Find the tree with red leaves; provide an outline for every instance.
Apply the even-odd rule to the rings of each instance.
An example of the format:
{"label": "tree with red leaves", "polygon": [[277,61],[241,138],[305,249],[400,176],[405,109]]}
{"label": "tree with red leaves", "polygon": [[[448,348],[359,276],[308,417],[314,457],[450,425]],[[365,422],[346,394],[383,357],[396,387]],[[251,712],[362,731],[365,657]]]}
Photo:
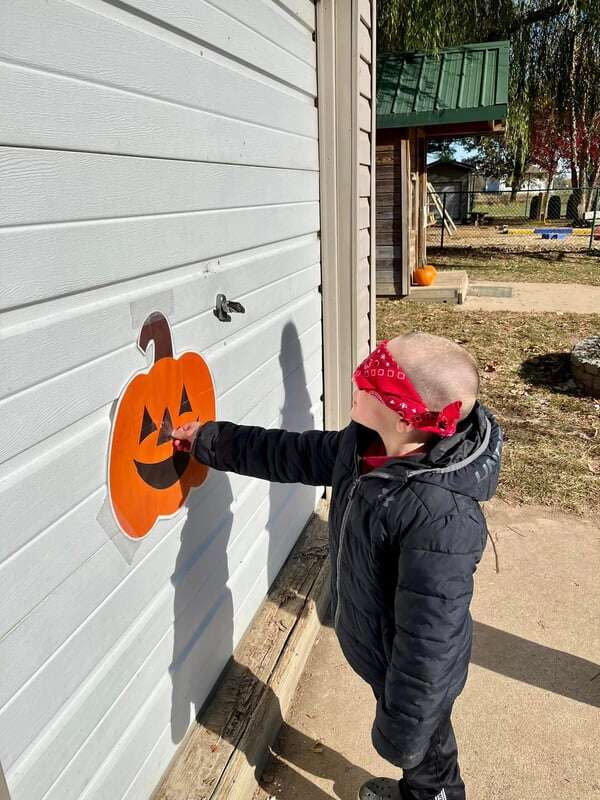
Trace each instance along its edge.
{"label": "tree with red leaves", "polygon": [[547,214],[549,198],[553,180],[558,170],[561,160],[569,157],[569,146],[568,133],[565,129],[565,126],[558,121],[555,114],[551,108],[547,108],[535,118],[532,127],[529,148],[529,156],[532,162],[538,166],[547,174],[547,186],[542,206],[540,210],[543,220]]}
{"label": "tree with red leaves", "polygon": [[[532,162],[542,168],[547,176],[547,187],[542,208],[542,217],[546,216],[552,183],[561,163],[570,164],[572,159],[572,141],[569,127],[562,123],[552,107],[545,107],[533,122],[529,147],[529,155]],[[587,126],[584,120],[577,120],[575,141],[577,152],[583,155],[581,162],[585,167],[584,173],[580,175],[574,188],[596,187],[600,180],[600,113],[598,113]],[[585,210],[589,210],[595,193],[588,191],[586,201]]]}

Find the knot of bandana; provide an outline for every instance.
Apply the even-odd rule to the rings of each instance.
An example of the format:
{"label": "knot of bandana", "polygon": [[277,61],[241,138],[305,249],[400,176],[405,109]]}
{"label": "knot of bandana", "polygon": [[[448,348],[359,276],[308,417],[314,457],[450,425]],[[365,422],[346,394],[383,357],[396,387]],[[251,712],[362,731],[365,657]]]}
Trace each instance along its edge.
{"label": "knot of bandana", "polygon": [[400,416],[408,423],[420,430],[434,433],[442,437],[448,437],[454,435],[460,416],[462,401],[453,402],[438,412],[430,411],[406,375],[395,360],[388,349],[386,339],[354,370],[353,378],[358,389],[366,391]]}

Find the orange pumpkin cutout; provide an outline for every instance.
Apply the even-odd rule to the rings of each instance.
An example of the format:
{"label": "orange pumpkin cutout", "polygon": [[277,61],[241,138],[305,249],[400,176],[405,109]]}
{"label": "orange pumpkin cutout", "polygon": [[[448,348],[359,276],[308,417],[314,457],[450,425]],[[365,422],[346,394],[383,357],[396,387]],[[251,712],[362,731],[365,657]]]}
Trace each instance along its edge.
{"label": "orange pumpkin cutout", "polygon": [[214,386],[211,374],[203,358],[198,353],[186,352],[178,358],[173,357],[171,330],[166,318],[161,312],[152,312],[143,323],[137,345],[145,354],[150,341],[154,341],[154,363],[149,371],[137,374],[126,386],[119,400],[112,429],[108,471],[108,492],[114,514],[122,531],[131,538],[145,537],[159,517],[171,516],[182,506],[191,488],[202,484],[208,473],[207,467],[193,459],[189,453],[175,451],[170,433],[173,428],[192,421],[204,422],[215,419],[216,406]]}

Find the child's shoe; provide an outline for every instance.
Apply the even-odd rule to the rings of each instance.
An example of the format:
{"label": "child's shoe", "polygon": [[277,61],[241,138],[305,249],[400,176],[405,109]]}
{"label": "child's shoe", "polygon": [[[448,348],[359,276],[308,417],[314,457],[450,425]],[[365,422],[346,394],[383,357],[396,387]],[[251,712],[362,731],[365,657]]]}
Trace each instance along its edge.
{"label": "child's shoe", "polygon": [[400,791],[399,781],[387,778],[376,778],[368,781],[361,786],[358,795],[358,800],[402,800],[402,796]]}

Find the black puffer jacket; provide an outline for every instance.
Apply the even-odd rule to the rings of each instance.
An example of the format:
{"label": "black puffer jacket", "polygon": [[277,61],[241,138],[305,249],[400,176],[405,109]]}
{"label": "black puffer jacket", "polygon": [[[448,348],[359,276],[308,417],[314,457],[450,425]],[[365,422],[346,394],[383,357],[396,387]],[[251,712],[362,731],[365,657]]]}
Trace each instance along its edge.
{"label": "black puffer jacket", "polygon": [[472,623],[469,610],[473,589],[473,574],[486,545],[487,527],[478,502],[493,497],[498,479],[502,438],[500,429],[491,414],[479,404],[451,438],[439,439],[424,456],[393,459],[382,468],[359,476],[359,456],[375,433],[353,421],[341,431],[309,431],[302,433],[238,425],[228,422],[210,422],[200,428],[193,454],[208,466],[278,482],[297,482],[314,485],[333,485],[329,518],[334,624],[340,644],[352,668],[372,686],[379,699],[372,734],[376,750],[387,760],[404,769],[416,766],[424,757],[434,730],[465,684],[471,648]]}

